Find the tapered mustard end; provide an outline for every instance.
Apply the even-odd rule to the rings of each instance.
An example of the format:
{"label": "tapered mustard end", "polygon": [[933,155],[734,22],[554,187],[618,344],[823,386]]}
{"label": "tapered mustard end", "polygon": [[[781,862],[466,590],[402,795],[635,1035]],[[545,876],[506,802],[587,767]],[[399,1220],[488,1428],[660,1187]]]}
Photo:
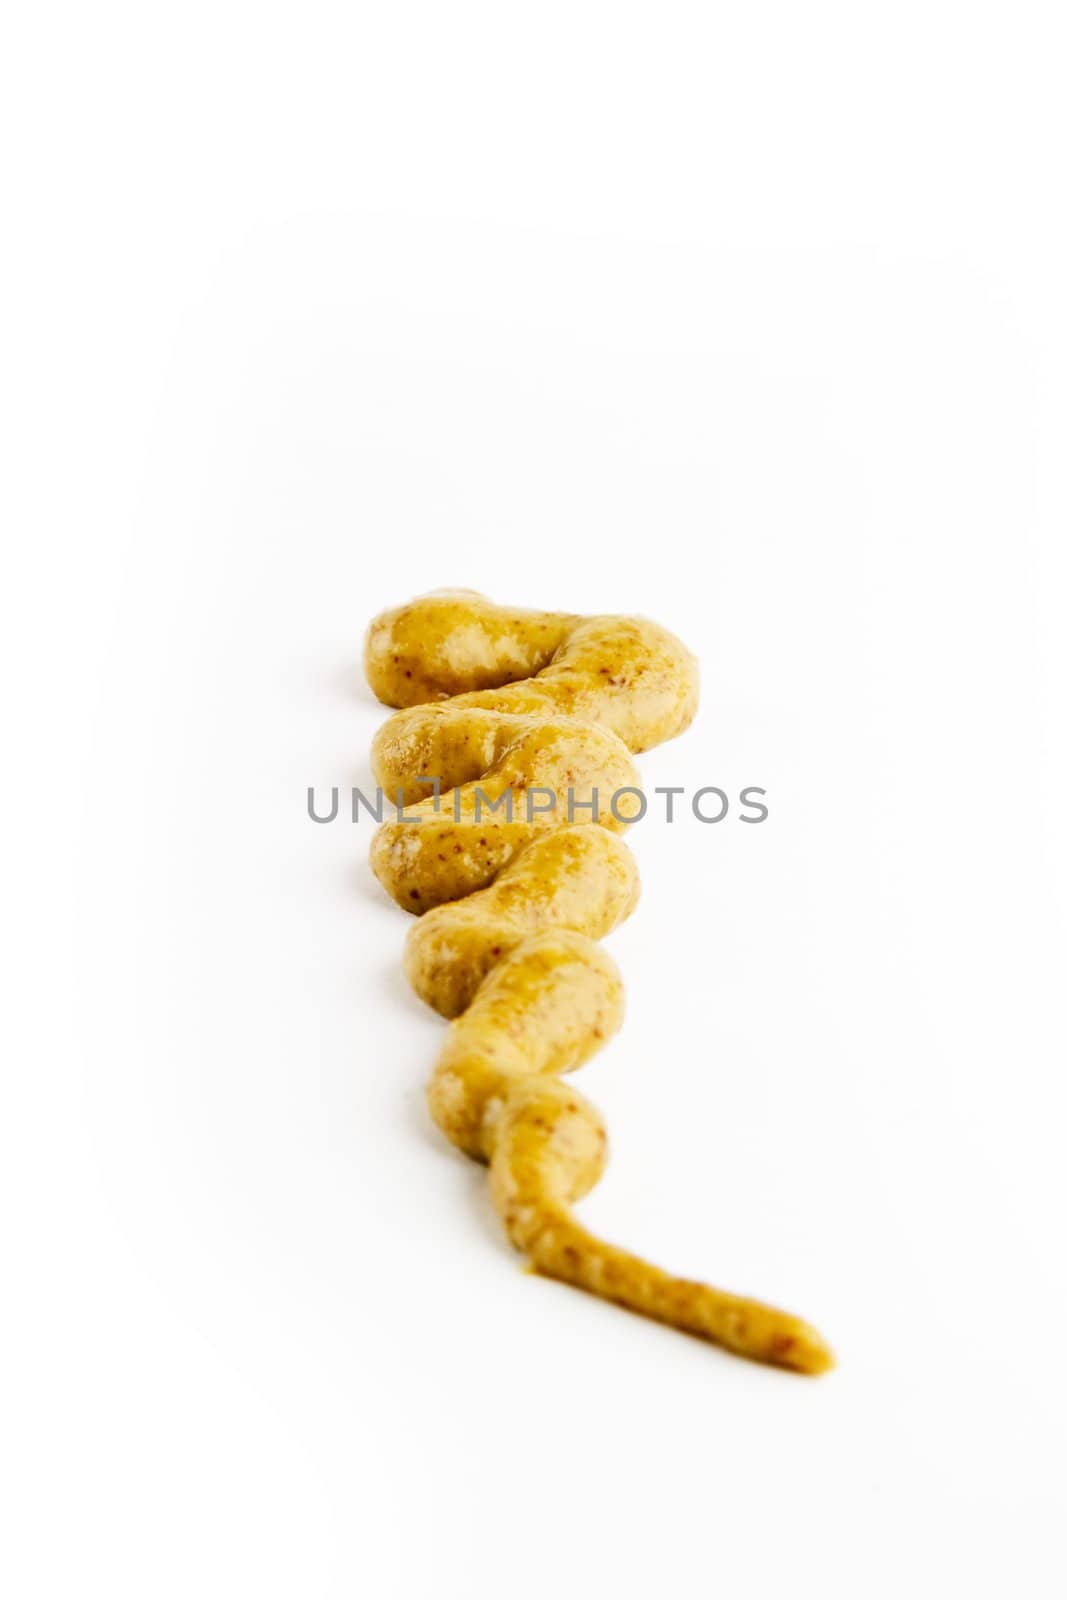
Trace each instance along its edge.
{"label": "tapered mustard end", "polygon": [[804,1375],[818,1376],[836,1367],[836,1358],[832,1349],[817,1330],[807,1323],[791,1319],[788,1327],[774,1337],[767,1358],[775,1364]]}

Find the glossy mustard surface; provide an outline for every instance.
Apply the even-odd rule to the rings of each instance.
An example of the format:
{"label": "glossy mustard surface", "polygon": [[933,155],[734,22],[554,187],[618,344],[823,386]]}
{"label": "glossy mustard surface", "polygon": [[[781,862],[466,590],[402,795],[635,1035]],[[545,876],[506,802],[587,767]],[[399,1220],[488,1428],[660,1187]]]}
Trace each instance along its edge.
{"label": "glossy mustard surface", "polygon": [[405,951],[405,972],[418,994],[451,1023],[428,1090],[430,1112],[441,1131],[466,1154],[488,1164],[492,1200],[511,1240],[537,1271],[755,1360],[814,1375],[833,1365],[832,1352],[815,1329],[787,1312],[671,1274],[598,1239],[581,1226],[570,1208],[598,1181],[607,1157],[606,1133],[599,1112],[562,1078],[600,1048],[622,1023],[623,991],[617,967],[596,942],[631,913],[639,893],[636,865],[622,837],[634,802],[609,798],[640,783],[630,755],[683,732],[694,716],[699,692],[696,661],[676,637],[643,618],[577,616],[498,607],[471,590],[448,590],[423,597],[374,619],[365,646],[366,675],[379,700],[399,709],[373,741],[377,782],[417,821],[386,821],[372,842],[372,869],[398,904],[417,915]]}

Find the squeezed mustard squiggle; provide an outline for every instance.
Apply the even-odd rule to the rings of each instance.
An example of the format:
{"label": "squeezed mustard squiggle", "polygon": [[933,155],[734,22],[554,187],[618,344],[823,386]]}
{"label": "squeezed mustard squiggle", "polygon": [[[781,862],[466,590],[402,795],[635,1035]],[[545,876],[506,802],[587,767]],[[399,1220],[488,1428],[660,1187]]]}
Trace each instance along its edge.
{"label": "squeezed mustard squiggle", "polygon": [[401,709],[376,735],[372,758],[378,783],[419,822],[385,822],[376,832],[370,856],[375,874],[397,902],[420,917],[408,936],[404,967],[416,991],[452,1024],[429,1086],[430,1111],[441,1130],[465,1153],[488,1164],[492,1200],[510,1238],[536,1270],[746,1356],[804,1373],[820,1373],[834,1364],[829,1348],[812,1326],[781,1310],[672,1275],[590,1235],[570,1210],[601,1176],[606,1160],[606,1129],[593,1105],[560,1078],[586,1060],[621,1025],[622,985],[615,963],[595,943],[631,912],[638,895],[637,865],[619,835],[637,800],[608,805],[611,796],[640,785],[630,754],[683,732],[696,712],[697,663],[675,636],[643,619],[563,615],[498,608],[471,590],[437,591],[374,620],[365,643],[365,673],[379,700]]}

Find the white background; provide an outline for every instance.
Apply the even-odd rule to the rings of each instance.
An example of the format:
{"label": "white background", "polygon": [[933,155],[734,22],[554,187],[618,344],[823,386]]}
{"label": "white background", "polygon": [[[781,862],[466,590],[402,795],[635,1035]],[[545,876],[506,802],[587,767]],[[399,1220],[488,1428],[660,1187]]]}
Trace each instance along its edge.
{"label": "white background", "polygon": [[[1055,5],[264,5],[21,7],[2,48],[5,524],[5,1028],[3,1113],[5,1592],[13,1597],[447,1597],[670,1593],[822,1596],[1061,1595],[1064,1396],[1064,429],[1067,421],[1062,53]],[[406,922],[369,877],[366,826],[311,824],[305,788],[367,781],[367,745],[383,714],[359,681],[360,636],[375,610],[452,582],[522,605],[649,613],[684,636],[703,664],[703,708],[690,733],[641,760],[646,784],[764,785],[772,813],[764,826],[645,823],[631,835],[646,888],[634,919],[609,941],[628,981],[628,1023],[580,1082],[607,1114],[614,1160],[581,1214],[605,1234],[683,1272],[776,1300],[815,1320],[839,1350],[840,1370],[815,1383],[752,1367],[523,1272],[490,1215],[483,1174],[437,1137],[421,1098],[443,1025],[407,992],[399,962]]]}

